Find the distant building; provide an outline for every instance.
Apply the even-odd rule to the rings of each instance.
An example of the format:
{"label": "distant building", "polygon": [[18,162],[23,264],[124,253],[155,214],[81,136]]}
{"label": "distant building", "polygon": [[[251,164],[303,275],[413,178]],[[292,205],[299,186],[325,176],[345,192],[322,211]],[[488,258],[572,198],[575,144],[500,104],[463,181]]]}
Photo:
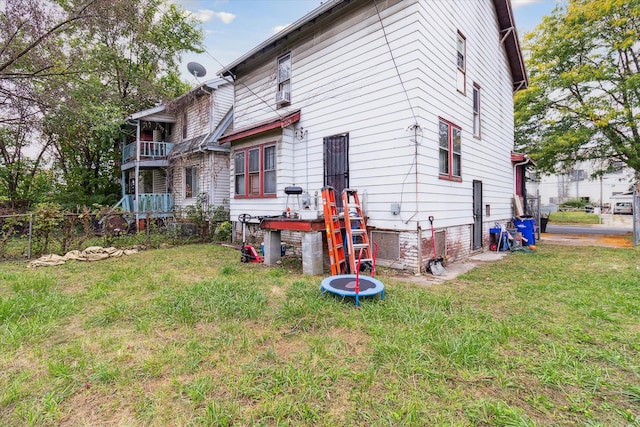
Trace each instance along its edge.
{"label": "distant building", "polygon": [[634,181],[634,170],[621,166],[614,172],[606,173],[600,177],[592,177],[599,169],[596,162],[579,162],[569,174],[540,175],[529,171],[528,182],[528,190],[532,196],[539,193],[542,205],[556,205],[574,199],[582,199],[595,206],[610,207],[613,198],[629,192]]}

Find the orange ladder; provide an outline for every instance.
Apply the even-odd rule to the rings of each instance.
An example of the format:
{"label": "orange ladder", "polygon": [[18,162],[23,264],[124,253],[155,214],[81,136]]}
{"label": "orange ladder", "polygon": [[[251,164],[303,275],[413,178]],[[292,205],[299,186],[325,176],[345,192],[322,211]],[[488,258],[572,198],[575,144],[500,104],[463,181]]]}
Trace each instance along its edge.
{"label": "orange ladder", "polygon": [[362,211],[362,207],[358,195],[357,190],[349,189],[344,189],[342,193],[344,214],[344,219],[347,238],[347,244],[350,270],[351,274],[355,274],[359,270],[356,265],[356,260],[360,260],[358,266],[365,264],[366,265],[373,266],[373,260],[369,238],[366,227],[365,219]]}
{"label": "orange ladder", "polygon": [[321,190],[325,223],[326,227],[326,235],[332,275],[347,274],[347,269],[344,246],[341,231],[339,217],[336,201],[334,187],[326,186]]}

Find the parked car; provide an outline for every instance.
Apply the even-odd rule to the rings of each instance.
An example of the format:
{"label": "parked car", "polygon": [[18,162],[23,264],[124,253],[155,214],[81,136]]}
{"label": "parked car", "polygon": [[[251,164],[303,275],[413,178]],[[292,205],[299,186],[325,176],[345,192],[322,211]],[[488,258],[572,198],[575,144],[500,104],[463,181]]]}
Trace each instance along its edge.
{"label": "parked car", "polygon": [[614,206],[613,207],[613,213],[616,214],[624,214],[631,215],[633,212],[632,207],[632,203],[630,202],[616,202]]}

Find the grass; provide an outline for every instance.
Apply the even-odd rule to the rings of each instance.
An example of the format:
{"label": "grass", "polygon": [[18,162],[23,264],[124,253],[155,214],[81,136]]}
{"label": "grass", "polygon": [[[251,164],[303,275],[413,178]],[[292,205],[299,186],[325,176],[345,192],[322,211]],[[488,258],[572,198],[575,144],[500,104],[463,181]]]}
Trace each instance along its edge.
{"label": "grass", "polygon": [[567,211],[563,212],[557,211],[559,212],[553,212],[550,214],[549,221],[556,223],[579,224],[599,224],[599,215],[591,213]]}
{"label": "grass", "polygon": [[390,271],[377,276],[386,284],[386,299],[364,299],[360,310],[354,309],[353,301],[319,294],[320,277],[301,276],[298,266],[289,262],[278,268],[239,263],[238,251],[213,245],[195,245],[143,252],[132,256],[91,263],[70,262],[61,266],[28,271],[21,263],[3,264],[0,273],[0,416],[3,425],[182,425],[186,426],[233,425],[374,425],[483,425],[506,426],[589,425],[640,425],[640,288],[638,284],[640,253],[637,249],[550,246],[541,243],[535,253],[515,253],[501,261],[477,268],[450,282],[429,286],[406,282]]}

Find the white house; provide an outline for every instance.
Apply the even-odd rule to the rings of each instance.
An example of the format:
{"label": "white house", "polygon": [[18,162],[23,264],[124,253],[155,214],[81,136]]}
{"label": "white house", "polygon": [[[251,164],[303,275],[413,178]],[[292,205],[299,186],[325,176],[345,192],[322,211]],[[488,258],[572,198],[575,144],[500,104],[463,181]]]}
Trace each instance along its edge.
{"label": "white house", "polygon": [[228,205],[229,195],[229,144],[223,145],[218,143],[219,137],[230,127],[232,120],[233,86],[224,79],[217,78],[199,85],[185,94],[165,104],[136,113],[131,116],[123,148],[122,175],[122,198],[120,202],[124,211],[135,213],[138,218],[172,216],[175,209],[179,210],[200,202],[212,206]]}
{"label": "white house", "polygon": [[[621,163],[611,162],[590,162],[584,161],[578,163],[571,172],[566,174],[538,175],[532,175],[528,188],[531,192],[539,194],[542,205],[556,205],[571,200],[579,198],[587,201],[594,206],[602,206],[607,209],[615,199],[626,193],[630,193],[635,177],[634,170],[624,167]],[[597,172],[604,170],[614,169],[596,177]]]}
{"label": "white house", "polygon": [[231,219],[245,212],[257,216],[282,215],[287,199],[284,188],[299,185],[308,195],[313,209],[322,186],[332,185],[338,194],[346,187],[356,189],[363,200],[372,240],[380,243],[379,264],[421,272],[433,256],[429,216],[433,216],[439,250],[449,261],[465,257],[488,246],[488,229],[495,223],[511,220],[517,163],[521,169],[527,162],[522,156],[513,158],[513,93],[528,84],[509,0],[438,1],[428,0],[335,0],[326,2],[221,70],[219,76],[235,81],[234,128],[220,139],[220,143],[231,143]]}

